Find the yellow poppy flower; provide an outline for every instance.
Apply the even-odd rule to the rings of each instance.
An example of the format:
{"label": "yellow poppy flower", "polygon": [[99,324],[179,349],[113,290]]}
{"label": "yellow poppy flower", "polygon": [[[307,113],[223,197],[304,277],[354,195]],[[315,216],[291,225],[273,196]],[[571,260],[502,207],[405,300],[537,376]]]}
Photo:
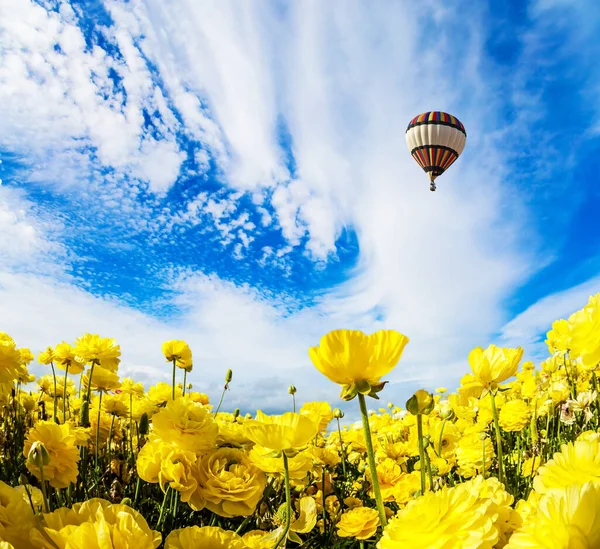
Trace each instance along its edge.
{"label": "yellow poppy flower", "polygon": [[288,412],[281,415],[269,416],[258,410],[255,420],[245,420],[244,425],[244,431],[247,437],[254,442],[266,448],[278,451],[292,450],[304,446],[318,434],[318,425],[306,416],[296,413]]}
{"label": "yellow poppy flower", "polygon": [[477,381],[481,383],[486,387],[503,382],[516,374],[518,369],[518,366],[523,354],[523,349],[519,347],[515,349],[507,348],[500,348],[492,344],[485,349],[478,347],[471,351],[468,358],[473,373]]}
{"label": "yellow poppy flower", "polygon": [[357,330],[335,330],[322,337],[319,345],[309,349],[309,355],[316,368],[332,381],[343,386],[342,397],[346,400],[352,399],[359,392],[363,394],[373,394],[381,390],[384,384],[380,383],[380,379],[387,374],[396,366],[409,339],[398,332],[391,330],[381,330],[371,335],[367,335]]}
{"label": "yellow poppy flower", "polygon": [[218,527],[205,526],[205,527],[192,526],[192,527],[185,528],[172,531],[167,537],[165,543],[165,549],[193,549],[197,548],[208,549],[247,549],[246,545],[240,536],[231,531],[225,530]]}
{"label": "yellow poppy flower", "polygon": [[338,532],[338,536],[343,537],[349,537],[361,540],[365,540],[371,537],[375,534],[380,523],[379,515],[377,510],[360,506],[345,512],[343,514],[337,525]]}

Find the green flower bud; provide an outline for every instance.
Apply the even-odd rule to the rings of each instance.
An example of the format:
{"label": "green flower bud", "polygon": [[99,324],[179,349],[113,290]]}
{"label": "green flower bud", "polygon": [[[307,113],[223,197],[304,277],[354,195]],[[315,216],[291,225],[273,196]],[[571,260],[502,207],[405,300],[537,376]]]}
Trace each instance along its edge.
{"label": "green flower bud", "polygon": [[288,389],[288,393],[291,395],[295,395],[297,391],[296,387],[294,385],[290,385]]}
{"label": "green flower bud", "polygon": [[39,468],[43,466],[47,466],[50,462],[50,456],[44,444],[36,440],[32,445],[30,450],[28,454],[27,461],[30,465],[33,465]]}
{"label": "green flower bud", "polygon": [[338,419],[342,419],[344,416],[344,415],[343,411],[338,408],[336,408],[333,410],[333,414],[334,418]]}
{"label": "green flower bud", "polygon": [[226,376],[225,380],[227,384],[228,383],[232,381],[232,376],[233,374],[231,369],[228,369],[227,374],[226,372]]}
{"label": "green flower bud", "polygon": [[142,436],[147,436],[149,431],[149,421],[147,413],[144,412],[141,416],[139,424],[139,434]]}
{"label": "green flower bud", "polygon": [[80,425],[83,427],[89,427],[90,425],[89,414],[89,402],[86,400],[84,400],[81,406],[80,415]]}
{"label": "green flower bud", "polygon": [[407,410],[413,415],[418,415],[422,414],[426,415],[430,414],[434,407],[435,403],[433,395],[422,389],[419,390],[407,401],[406,406]]}

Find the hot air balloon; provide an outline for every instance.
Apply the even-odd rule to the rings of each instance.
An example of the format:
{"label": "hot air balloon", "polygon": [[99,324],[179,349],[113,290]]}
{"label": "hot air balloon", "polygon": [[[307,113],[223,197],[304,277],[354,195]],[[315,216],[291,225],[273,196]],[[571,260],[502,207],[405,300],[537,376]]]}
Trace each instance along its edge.
{"label": "hot air balloon", "polygon": [[466,142],[466,132],[464,126],[457,118],[450,114],[438,111],[421,113],[410,122],[406,131],[406,141],[412,156],[425,172],[429,174],[430,180],[430,191],[436,191],[435,179],[451,166],[462,152]]}

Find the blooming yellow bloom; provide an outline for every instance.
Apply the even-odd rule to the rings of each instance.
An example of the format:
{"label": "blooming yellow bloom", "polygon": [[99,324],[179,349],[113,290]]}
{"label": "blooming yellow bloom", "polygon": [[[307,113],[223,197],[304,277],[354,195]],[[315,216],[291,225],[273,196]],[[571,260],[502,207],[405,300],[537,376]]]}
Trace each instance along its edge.
{"label": "blooming yellow bloom", "polygon": [[571,327],[570,353],[572,357],[581,359],[583,366],[591,370],[595,368],[600,362],[600,293],[590,297],[587,305],[582,309],[572,314],[569,318],[569,323]]}
{"label": "blooming yellow bloom", "polygon": [[306,416],[297,413],[289,412],[276,416],[269,416],[263,413],[259,410],[254,420],[246,420],[244,423],[244,430],[247,437],[254,442],[266,448],[279,451],[290,450],[304,446],[315,437],[318,431],[318,425]]}
{"label": "blooming yellow bloom", "polygon": [[113,391],[120,388],[121,385],[118,374],[114,371],[96,365],[93,370],[88,370],[84,375],[82,380],[84,389],[87,389],[89,381],[90,373],[92,373],[91,384],[92,389],[100,392]]}
{"label": "blooming yellow bloom", "polygon": [[520,432],[529,425],[531,417],[531,410],[526,402],[520,399],[516,399],[506,403],[502,408],[499,414],[499,424],[505,431],[512,432]]}
{"label": "blooming yellow bloom", "polygon": [[30,532],[35,526],[35,521],[33,513],[29,504],[23,498],[19,491],[0,481],[0,539],[10,543],[17,549],[30,549],[34,547],[30,541]]}
{"label": "blooming yellow bloom", "polygon": [[381,330],[371,335],[367,335],[360,331],[354,330],[334,330],[321,338],[320,345],[309,349],[309,355],[316,368],[332,381],[344,386],[342,393],[343,397],[347,400],[354,397],[358,392],[368,394],[379,391],[384,386],[380,382],[381,378],[390,372],[397,364],[408,341],[407,337],[395,331],[389,330]]}
{"label": "blooming yellow bloom", "polygon": [[526,477],[531,477],[537,473],[541,464],[541,456],[534,456],[525,460],[522,466],[521,476]]}
{"label": "blooming yellow bloom", "polygon": [[494,511],[496,506],[491,499],[480,499],[469,485],[460,484],[452,488],[444,487],[436,492],[430,492],[410,502],[388,523],[378,544],[378,549],[404,549],[408,548],[431,549],[492,549],[499,538],[499,533],[494,521],[498,518]]}
{"label": "blooming yellow bloom", "polygon": [[483,471],[483,469],[489,470],[494,461],[495,454],[494,447],[489,437],[486,436],[482,442],[480,433],[473,433],[463,436],[459,441],[456,451],[456,455],[458,463],[458,471],[460,475],[465,477],[470,478]]}
{"label": "blooming yellow bloom", "polygon": [[13,382],[18,376],[21,366],[20,361],[21,357],[13,339],[3,332],[0,332],[0,394],[6,394],[10,393]]}
{"label": "blooming yellow bloom", "polygon": [[[155,549],[160,545],[162,536],[159,532],[151,530],[143,516],[138,512],[126,505],[120,504],[112,504],[108,501],[94,498],[81,503],[74,504],[72,509],[64,508],[43,515],[43,522],[40,527],[44,532],[45,536],[39,530],[34,530],[31,535],[36,547],[49,549],[55,546],[67,549]],[[46,538],[50,538],[55,545],[50,545]]]}
{"label": "blooming yellow bloom", "polygon": [[570,349],[571,343],[571,334],[572,328],[570,322],[564,319],[556,320],[552,325],[552,329],[547,334],[546,344],[547,344],[549,352],[553,355],[556,353],[564,353]]}
{"label": "blooming yellow bloom", "polygon": [[199,453],[214,449],[218,432],[218,427],[211,414],[203,405],[194,402],[187,396],[169,401],[165,407],[153,416],[153,425],[156,436],[175,445],[184,450]]}
{"label": "blooming yellow bloom", "polygon": [[65,371],[68,367],[68,372],[71,374],[76,375],[82,372],[85,366],[85,362],[77,357],[74,348],[69,344],[63,341],[54,348],[54,351],[50,346],[47,350],[47,352],[52,350],[51,360],[53,360],[58,368]]}
{"label": "blooming yellow bloom", "polygon": [[[255,444],[249,454],[250,460],[260,469],[266,473],[274,475],[283,476],[284,474],[283,460],[278,457],[271,457],[272,450]],[[313,461],[308,450],[306,450],[288,458],[289,477],[293,480],[302,480],[313,467]]]}
{"label": "blooming yellow bloom", "polygon": [[523,354],[523,349],[519,347],[515,349],[507,348],[500,348],[492,344],[485,349],[478,347],[471,351],[468,358],[472,370],[476,380],[488,388],[493,384],[498,384],[508,379],[517,373],[519,363]]}
{"label": "blooming yellow bloom", "polygon": [[[164,382],[158,382],[158,383],[150,387],[147,395],[149,400],[156,406],[161,407],[165,405],[168,401],[172,400],[172,385]],[[175,397],[177,398],[182,396],[183,393],[182,388],[179,384],[177,387],[176,385]]]}
{"label": "blooming yellow bloom", "polygon": [[244,451],[232,448],[221,448],[205,456],[198,462],[197,473],[200,486],[199,492],[206,501],[206,507],[215,513],[223,517],[246,516],[253,513],[262,495],[266,485],[266,475],[251,462]]}
{"label": "blooming yellow bloom", "polygon": [[186,341],[176,340],[171,340],[163,343],[162,348],[163,354],[168,362],[172,362],[174,361],[179,368],[186,369],[191,367],[192,357],[192,352]]}
{"label": "blooming yellow bloom", "polygon": [[351,537],[360,540],[366,540],[374,535],[380,523],[379,515],[377,510],[360,506],[343,513],[341,518],[337,525],[338,533],[338,537]]}
{"label": "blooming yellow bloom", "polygon": [[75,342],[74,350],[78,361],[91,364],[92,363],[98,364],[104,368],[111,371],[116,371],[120,362],[121,351],[119,346],[114,339],[108,338],[103,338],[96,334],[88,334],[81,335]]}
{"label": "blooming yellow bloom", "polygon": [[242,538],[233,532],[216,527],[212,527],[208,526],[204,527],[193,526],[172,531],[167,537],[165,543],[165,549],[248,549]]}
{"label": "blooming yellow bloom", "polygon": [[[69,424],[59,425],[50,421],[40,421],[29,432],[25,441],[23,456],[28,456],[32,446],[35,442],[43,444],[50,457],[49,463],[43,467],[44,471],[44,477],[54,488],[66,488],[71,483],[76,481],[78,472],[79,453],[76,443],[76,438],[72,433]],[[28,461],[27,468],[40,480],[41,472],[38,466]]]}
{"label": "blooming yellow bloom", "polygon": [[144,388],[141,382],[137,382],[131,378],[127,377],[122,380],[121,385],[120,391],[125,394],[129,395],[133,395],[144,396]]}
{"label": "blooming yellow bloom", "polygon": [[562,451],[554,454],[553,458],[540,468],[533,484],[534,489],[541,494],[555,488],[564,488],[574,484],[581,485],[589,481],[600,482],[600,444],[599,440],[591,441],[582,440],[560,446]]}
{"label": "blooming yellow bloom", "polygon": [[600,484],[589,482],[582,485],[574,485],[555,490],[551,490],[540,498],[535,509],[512,536],[504,549],[553,549],[592,548],[600,547]]}
{"label": "blooming yellow bloom", "polygon": [[317,424],[320,432],[324,431],[333,418],[333,412],[329,402],[316,401],[318,402],[305,402],[300,409],[300,414],[305,415],[310,418],[313,422]]}

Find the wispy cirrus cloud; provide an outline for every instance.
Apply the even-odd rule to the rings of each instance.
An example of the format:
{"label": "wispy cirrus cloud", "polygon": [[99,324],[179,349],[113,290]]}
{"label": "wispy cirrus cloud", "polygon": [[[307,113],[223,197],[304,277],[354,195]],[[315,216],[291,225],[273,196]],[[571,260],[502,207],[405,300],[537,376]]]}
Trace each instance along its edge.
{"label": "wispy cirrus cloud", "polygon": [[[234,402],[250,407],[267,386],[278,394],[270,405],[284,406],[287,383],[303,384],[304,394],[334,398],[337,389],[314,375],[305,350],[327,331],[341,326],[373,330],[383,327],[398,329],[412,337],[399,370],[392,375],[391,399],[401,396],[416,382],[452,384],[464,370],[467,351],[503,333],[534,333],[542,319],[517,331],[524,320],[512,317],[543,296],[540,289],[520,290],[567,254],[556,236],[573,222],[578,200],[564,200],[556,217],[548,205],[566,196],[565,185],[546,183],[566,169],[558,160],[562,116],[557,118],[552,76],[573,59],[568,53],[577,40],[559,24],[565,14],[535,3],[499,14],[486,6],[362,2],[281,4],[277,2],[252,3],[137,0],[97,0],[92,11],[73,1],[0,0],[0,118],[0,153],[4,159],[0,219],[11,236],[0,291],[7,303],[25,302],[31,318],[34,309],[57,310],[61,301],[68,303],[51,328],[41,320],[30,330],[22,315],[6,321],[22,345],[40,346],[93,329],[118,338],[125,349],[124,369],[152,379],[164,374],[157,350],[146,343],[177,336],[190,340],[201,365],[192,379],[217,392],[222,372],[231,367],[248,390]],[[468,130],[467,149],[433,194],[403,143],[406,124],[415,114],[432,109],[448,110],[462,119]],[[22,273],[15,260],[20,245],[26,264],[51,247],[49,277]],[[564,54],[553,59],[554,44],[565,37]],[[570,109],[585,112],[573,93],[567,95]],[[571,67],[575,74],[589,66],[587,57]],[[569,146],[569,165],[576,165],[579,151]],[[578,198],[589,196],[589,188],[582,187]],[[586,134],[593,140],[593,119]],[[565,126],[575,140],[575,126]]]}

